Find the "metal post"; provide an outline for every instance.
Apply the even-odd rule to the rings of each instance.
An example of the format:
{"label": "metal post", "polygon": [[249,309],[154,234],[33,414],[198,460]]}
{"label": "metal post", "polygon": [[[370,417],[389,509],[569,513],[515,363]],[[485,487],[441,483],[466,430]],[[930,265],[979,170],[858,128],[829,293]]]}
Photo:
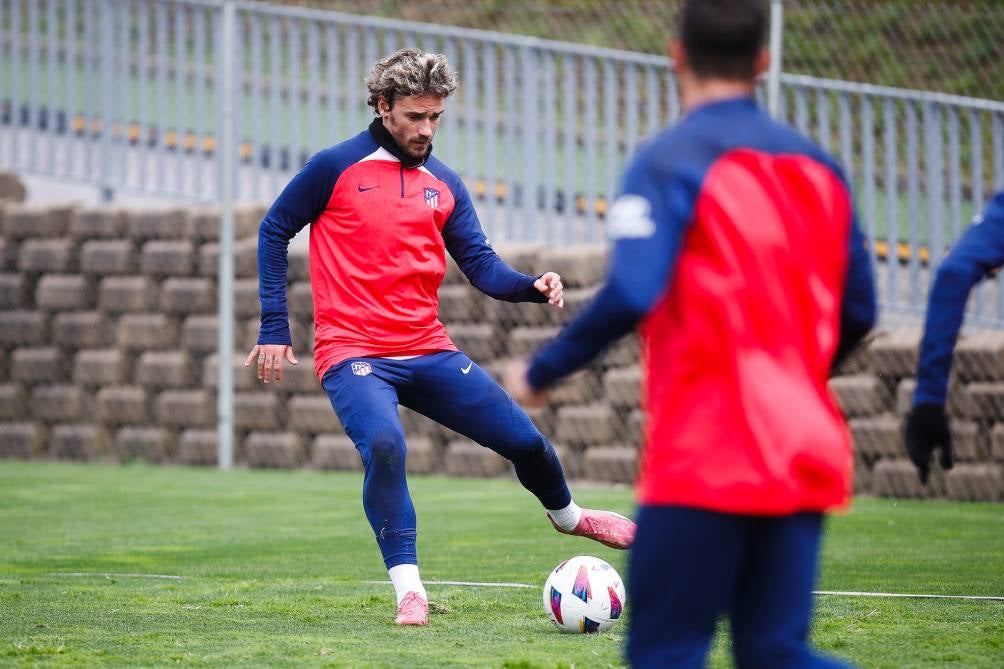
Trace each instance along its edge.
{"label": "metal post", "polygon": [[236,60],[234,56],[236,46],[236,6],[234,0],[225,0],[222,9],[222,32],[219,55],[222,60],[220,137],[219,170],[221,219],[219,261],[219,292],[218,365],[219,383],[217,420],[218,444],[218,467],[226,471],[233,467],[234,441],[234,376],[233,369],[234,347],[234,235],[233,202],[235,171],[234,104],[234,88]]}
{"label": "metal post", "polygon": [[771,56],[768,74],[768,110],[772,116],[778,117],[780,109],[780,81],[783,40],[783,0],[771,0],[771,7],[769,49]]}

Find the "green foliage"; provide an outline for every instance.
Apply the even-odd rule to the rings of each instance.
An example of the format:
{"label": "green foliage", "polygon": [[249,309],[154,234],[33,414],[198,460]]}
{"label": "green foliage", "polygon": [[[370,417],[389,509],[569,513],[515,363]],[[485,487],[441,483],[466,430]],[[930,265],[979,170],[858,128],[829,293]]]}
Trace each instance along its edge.
{"label": "green foliage", "polygon": [[[561,635],[546,621],[539,590],[428,585],[433,607],[431,626],[406,630],[393,625],[393,595],[359,500],[360,476],[300,471],[219,471],[133,465],[122,467],[0,461],[0,666],[79,667],[193,666],[470,667],[557,669],[623,666],[622,647],[629,618],[609,633],[589,637]],[[1004,506],[864,499],[848,514],[831,518],[826,539],[820,589],[1004,595],[1000,558],[1004,551]],[[418,512],[423,576],[428,580],[507,581],[539,585],[557,561],[581,553],[598,555],[625,572],[625,554],[553,532],[533,498],[513,482],[414,477],[410,481]],[[1004,602],[819,597],[813,639],[821,649],[853,659],[862,667],[998,667],[1004,665]],[[630,490],[577,487],[578,502],[631,512]],[[729,667],[727,633],[722,625],[709,666]],[[182,577],[145,578],[135,574]]]}

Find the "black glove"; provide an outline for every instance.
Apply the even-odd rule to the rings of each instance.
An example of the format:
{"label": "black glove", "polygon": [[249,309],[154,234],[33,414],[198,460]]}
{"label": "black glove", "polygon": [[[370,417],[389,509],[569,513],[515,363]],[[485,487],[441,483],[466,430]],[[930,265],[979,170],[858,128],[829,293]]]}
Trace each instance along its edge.
{"label": "black glove", "polygon": [[907,453],[917,469],[921,481],[925,486],[929,475],[931,455],[936,448],[942,449],[940,461],[943,469],[951,469],[953,465],[952,440],[943,404],[920,404],[913,407],[908,417],[905,429],[905,441]]}

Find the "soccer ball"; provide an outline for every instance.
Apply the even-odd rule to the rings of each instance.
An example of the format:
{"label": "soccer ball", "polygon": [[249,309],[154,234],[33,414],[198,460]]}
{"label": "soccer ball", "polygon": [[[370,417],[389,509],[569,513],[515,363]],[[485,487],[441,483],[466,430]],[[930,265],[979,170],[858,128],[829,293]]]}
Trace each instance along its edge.
{"label": "soccer ball", "polygon": [[562,562],[551,571],[544,585],[543,592],[544,610],[560,631],[570,633],[594,633],[609,630],[622,615],[626,599],[624,586],[618,573],[610,564],[598,558],[590,556],[577,556]]}

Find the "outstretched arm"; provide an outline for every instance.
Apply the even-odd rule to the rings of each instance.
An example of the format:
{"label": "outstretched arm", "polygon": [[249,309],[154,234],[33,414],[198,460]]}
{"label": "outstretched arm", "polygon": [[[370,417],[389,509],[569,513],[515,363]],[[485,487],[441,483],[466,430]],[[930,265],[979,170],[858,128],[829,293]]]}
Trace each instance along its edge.
{"label": "outstretched arm", "polygon": [[547,274],[535,277],[523,274],[513,269],[498,256],[488,243],[467,191],[459,179],[454,187],[455,207],[442,232],[448,251],[473,286],[493,298],[510,302],[549,302],[549,293],[553,287],[553,279],[548,281],[546,291],[534,286]]}

